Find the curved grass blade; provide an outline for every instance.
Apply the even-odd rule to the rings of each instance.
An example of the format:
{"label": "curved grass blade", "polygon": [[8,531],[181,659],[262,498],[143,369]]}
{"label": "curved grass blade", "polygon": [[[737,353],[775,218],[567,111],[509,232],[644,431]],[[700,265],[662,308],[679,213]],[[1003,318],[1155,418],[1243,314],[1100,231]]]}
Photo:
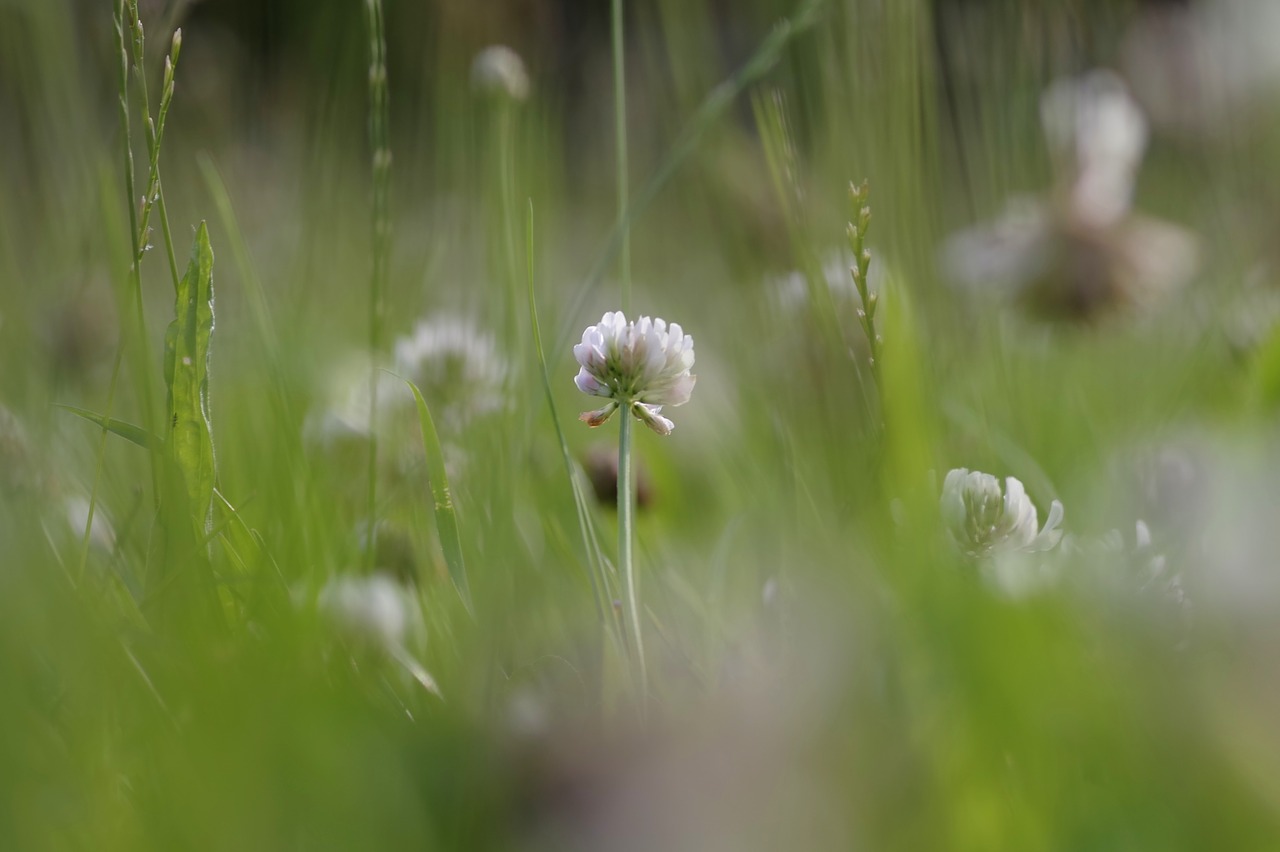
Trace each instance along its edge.
{"label": "curved grass blade", "polygon": [[528,307],[535,351],[537,356],[545,396],[560,448],[576,509],[579,525],[589,564],[588,577],[591,583],[599,620],[620,640],[617,621],[612,607],[613,593],[607,566],[600,547],[580,480],[559,419],[550,380],[535,299],[533,260],[533,202],[530,198],[527,209],[526,232],[526,262]]}
{"label": "curved grass blade", "polygon": [[152,450],[162,447],[163,443],[159,437],[138,426],[85,409],[65,404],[55,404],[55,407],[67,411],[95,424],[108,431],[144,449]]}
{"label": "curved grass blade", "polygon": [[215,474],[215,462],[209,415],[208,374],[210,343],[214,325],[212,274],[213,257],[206,224],[202,221],[198,227],[188,267],[178,286],[175,303],[175,318],[168,327],[165,339],[165,379],[168,392],[169,451],[180,472],[190,503],[190,510],[198,533],[206,532],[211,518]]}
{"label": "curved grass blade", "polygon": [[434,503],[434,511],[442,549],[450,575],[469,613],[474,614],[460,538],[459,528],[445,469],[443,453],[436,428],[427,403],[416,385],[409,379],[397,376],[409,387],[415,397],[427,467]]}

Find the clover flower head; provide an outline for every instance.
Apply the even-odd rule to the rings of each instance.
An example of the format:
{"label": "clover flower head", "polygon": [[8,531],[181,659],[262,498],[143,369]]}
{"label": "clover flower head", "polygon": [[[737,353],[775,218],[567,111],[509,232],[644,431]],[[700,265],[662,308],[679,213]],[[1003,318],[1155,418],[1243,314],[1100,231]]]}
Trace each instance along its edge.
{"label": "clover flower head", "polygon": [[416,604],[405,589],[388,575],[379,573],[368,577],[340,576],[329,581],[321,591],[318,602],[321,612],[348,640],[366,644],[389,653],[403,647],[410,630]]}
{"label": "clover flower head", "polygon": [[695,361],[693,337],[685,334],[679,324],[645,316],[628,324],[623,312],[605,312],[600,323],[589,327],[583,333],[582,342],[574,347],[574,355],[581,368],[575,379],[576,386],[584,393],[611,399],[603,408],[581,414],[580,419],[594,427],[605,423],[619,407],[627,408],[640,420],[660,435],[669,435],[675,424],[660,414],[664,406],[680,406],[689,400],[696,378],[690,371]]}
{"label": "clover flower head", "polygon": [[949,472],[945,479],[941,501],[941,511],[949,533],[959,548],[969,556],[981,557],[1010,552],[1035,552],[1049,550],[1057,544],[1063,534],[1059,527],[1064,514],[1061,502],[1054,500],[1045,526],[1040,529],[1037,509],[1026,493],[1023,484],[1015,477],[1006,477],[1003,489],[997,477],[982,472],[959,468]]}
{"label": "clover flower head", "polygon": [[1109,71],[1096,71],[1082,77],[1055,81],[1041,98],[1041,120],[1051,150],[1071,184],[1070,202],[1071,214],[1094,226],[1106,226],[1118,222],[1129,212],[1136,175],[1146,148],[1148,129],[1145,117],[1120,78]]}
{"label": "clover flower head", "polygon": [[[861,307],[861,299],[850,272],[854,259],[846,248],[837,248],[824,254],[821,258],[821,270],[823,282],[838,307],[852,306],[851,313]],[[770,291],[770,296],[782,310],[799,311],[807,306],[811,297],[810,286],[803,271],[791,270],[780,275],[768,277],[765,282]],[[873,293],[882,291],[888,275],[883,259],[877,256],[877,261],[870,268],[868,274],[868,286]]]}
{"label": "clover flower head", "polygon": [[[493,337],[465,318],[446,314],[418,322],[412,334],[398,339],[395,344],[395,366],[398,373],[412,380],[439,411],[448,426],[459,429],[476,417],[500,411],[508,401],[504,389],[510,367]],[[396,399],[410,405],[412,398],[401,388]]]}
{"label": "clover flower head", "polygon": [[439,686],[434,678],[410,651],[409,646],[422,644],[425,639],[422,609],[413,593],[387,574],[377,573],[369,577],[339,576],[331,579],[320,592],[317,602],[319,613],[353,653],[352,661],[382,658],[396,663],[414,681],[433,694],[440,696]]}
{"label": "clover flower head", "polygon": [[474,59],[471,68],[471,79],[473,87],[481,93],[503,95],[517,101],[524,101],[529,94],[530,83],[524,62],[514,50],[503,45],[494,45],[481,50]]}
{"label": "clover flower head", "polygon": [[[80,494],[73,494],[64,499],[63,508],[68,527],[75,536],[81,536],[89,522],[90,501]],[[102,507],[98,505],[95,509],[89,537],[90,544],[102,552],[109,553],[115,549],[116,535],[110,522],[105,516]]]}
{"label": "clover flower head", "polygon": [[1120,77],[1108,71],[1096,71],[1082,77],[1059,80],[1048,87],[1041,100],[1041,121],[1057,173],[1051,198],[1011,198],[999,219],[966,229],[946,240],[941,257],[947,277],[976,290],[993,290],[1013,297],[1031,314],[1047,319],[1089,321],[1118,309],[1151,307],[1161,295],[1186,285],[1199,267],[1200,251],[1197,239],[1180,227],[1133,211],[1134,185],[1148,139],[1147,120]]}

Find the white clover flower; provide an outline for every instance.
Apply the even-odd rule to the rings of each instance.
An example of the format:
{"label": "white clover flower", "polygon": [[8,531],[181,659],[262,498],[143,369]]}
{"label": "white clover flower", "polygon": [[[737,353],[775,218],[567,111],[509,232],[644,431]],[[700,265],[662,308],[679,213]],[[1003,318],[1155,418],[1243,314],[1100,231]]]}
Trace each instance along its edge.
{"label": "white clover flower", "polygon": [[1107,226],[1118,222],[1129,212],[1136,175],[1146,148],[1148,131],[1146,119],[1120,78],[1108,71],[1096,71],[1081,78],[1055,81],[1041,98],[1041,119],[1050,149],[1070,187],[1069,205],[1071,213],[1080,220],[1095,226]]}
{"label": "white clover flower", "polygon": [[[481,330],[467,319],[450,315],[441,315],[418,323],[411,335],[399,338],[394,347],[397,372],[413,381],[432,405],[435,412],[452,428],[462,428],[473,418],[500,411],[507,403],[505,388],[510,369],[493,336]],[[403,388],[395,398],[411,404],[413,398]]]}
{"label": "white clover flower", "polygon": [[679,406],[688,401],[696,380],[690,371],[694,363],[694,340],[676,323],[667,324],[663,319],[643,316],[636,322],[628,323],[623,312],[605,312],[600,323],[589,327],[583,333],[582,342],[574,347],[574,354],[581,368],[575,379],[576,386],[584,393],[611,399],[605,407],[581,414],[580,419],[594,427],[605,423],[619,407],[626,407],[640,420],[659,434],[668,435],[675,428],[671,420],[661,416],[663,406]]}
{"label": "white clover flower", "polygon": [[998,479],[990,474],[959,468],[949,472],[945,479],[941,501],[941,511],[949,533],[959,548],[971,557],[984,557],[999,553],[1044,551],[1053,548],[1063,535],[1059,527],[1064,514],[1061,502],[1053,501],[1049,516],[1043,528],[1039,528],[1037,509],[1026,493],[1022,483],[1014,477],[1007,477],[1003,490]]}
{"label": "white clover flower", "polygon": [[377,573],[369,577],[339,576],[330,580],[321,591],[317,603],[320,612],[343,637],[350,646],[386,656],[402,667],[409,676],[424,688],[439,696],[440,690],[435,680],[409,650],[409,644],[420,645],[424,639],[423,614],[417,599],[410,591],[387,574]]}
{"label": "white clover flower", "polygon": [[[64,498],[63,509],[69,528],[76,537],[82,536],[89,521],[90,501],[77,493]],[[95,507],[92,525],[89,535],[90,544],[104,552],[109,553],[115,549],[116,536],[114,529],[100,505]]]}
{"label": "white clover flower", "polygon": [[378,363],[379,370],[371,368],[366,354],[353,354],[342,359],[326,372],[328,380],[322,404],[308,414],[303,431],[308,443],[331,450],[369,441],[370,409],[376,393],[378,441],[406,450],[404,461],[411,466],[420,447],[414,397],[400,377],[411,379],[427,400],[446,443],[477,419],[503,410],[510,398],[504,390],[510,369],[494,338],[466,318],[445,314],[418,323],[412,334],[397,339],[394,345],[394,364]]}
{"label": "white clover flower", "polygon": [[[836,248],[822,255],[822,278],[833,300],[843,309],[843,302],[852,305],[855,309],[861,307],[861,298],[850,272],[854,259],[846,248]],[[771,297],[782,310],[799,311],[808,304],[811,296],[809,284],[802,270],[791,270],[782,274],[768,277],[765,282]],[[870,266],[868,274],[868,286],[872,293],[882,292],[885,283],[891,276],[882,257],[876,254],[876,262]]]}
{"label": "white clover flower", "polygon": [[471,67],[471,82],[475,89],[486,94],[501,94],[517,101],[524,101],[528,96],[530,85],[524,63],[518,54],[510,48],[502,45],[496,45],[485,48],[476,55]]}
{"label": "white clover flower", "polygon": [[321,591],[318,602],[321,611],[349,640],[370,645],[388,652],[404,646],[410,625],[410,612],[416,605],[408,599],[407,592],[390,576],[380,573],[369,577],[339,576],[329,581]]}
{"label": "white clover flower", "polygon": [[1109,72],[1095,72],[1084,77],[1054,82],[1041,100],[1041,120],[1055,167],[1055,184],[1048,198],[1012,197],[999,219],[958,232],[946,241],[941,256],[944,273],[954,281],[978,290],[1003,291],[1032,313],[1051,319],[1089,320],[1113,308],[1149,306],[1159,295],[1186,285],[1199,267],[1199,242],[1181,227],[1132,212],[1133,191],[1148,136],[1147,121],[1120,78]]}

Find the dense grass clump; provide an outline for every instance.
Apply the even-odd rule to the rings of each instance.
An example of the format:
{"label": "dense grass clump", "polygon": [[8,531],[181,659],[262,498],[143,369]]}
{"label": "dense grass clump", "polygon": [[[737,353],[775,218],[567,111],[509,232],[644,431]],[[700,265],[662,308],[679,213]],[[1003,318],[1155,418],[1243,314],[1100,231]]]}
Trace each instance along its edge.
{"label": "dense grass clump", "polygon": [[1280,81],[1268,52],[1280,25],[1265,3],[956,2],[636,2],[262,4],[54,1],[0,5],[0,725],[0,849],[1268,849],[1280,842],[1280,706],[1276,506],[1280,506],[1280,297],[1271,235],[1280,212]]}

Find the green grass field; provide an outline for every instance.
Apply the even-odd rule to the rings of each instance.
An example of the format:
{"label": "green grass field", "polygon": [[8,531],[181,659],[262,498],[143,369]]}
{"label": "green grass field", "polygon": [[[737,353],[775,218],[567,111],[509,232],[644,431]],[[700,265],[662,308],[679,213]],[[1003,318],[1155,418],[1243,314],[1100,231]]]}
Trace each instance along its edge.
{"label": "green grass field", "polygon": [[[1280,80],[1268,49],[1280,26],[1266,2],[955,2],[624,0],[607,3],[280,3],[0,1],[0,850],[478,849],[1263,850],[1280,848],[1280,568],[1280,254]],[[678,323],[697,343],[682,362],[676,335],[603,336],[595,366],[573,348],[618,310]],[[593,429],[578,414],[617,404],[622,411]]]}

